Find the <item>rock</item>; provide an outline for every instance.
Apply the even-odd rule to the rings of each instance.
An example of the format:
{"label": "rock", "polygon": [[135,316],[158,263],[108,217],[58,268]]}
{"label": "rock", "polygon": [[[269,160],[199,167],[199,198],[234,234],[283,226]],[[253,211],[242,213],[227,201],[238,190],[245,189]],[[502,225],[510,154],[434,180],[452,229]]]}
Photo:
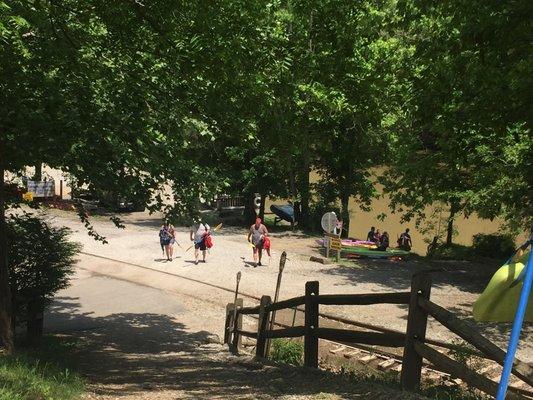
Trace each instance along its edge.
{"label": "rock", "polygon": [[331,261],[327,259],[319,257],[311,256],[309,260],[315,262],[317,262],[323,264],[331,264]]}
{"label": "rock", "polygon": [[212,334],[205,338],[203,342],[206,344],[222,344],[222,342],[220,338],[217,334]]}

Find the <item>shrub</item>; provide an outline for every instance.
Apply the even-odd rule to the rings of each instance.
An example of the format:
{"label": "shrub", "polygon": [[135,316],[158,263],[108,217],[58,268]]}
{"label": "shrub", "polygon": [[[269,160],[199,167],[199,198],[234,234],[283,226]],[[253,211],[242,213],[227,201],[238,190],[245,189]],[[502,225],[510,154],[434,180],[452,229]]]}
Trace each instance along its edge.
{"label": "shrub", "polygon": [[471,247],[461,245],[457,244],[445,245],[447,244],[441,244],[436,247],[431,256],[436,259],[447,260],[469,260],[472,258],[473,252]]}
{"label": "shrub", "polygon": [[515,248],[515,244],[513,239],[510,235],[496,234],[480,234],[473,235],[473,245],[472,247],[475,254],[480,256],[500,259],[504,259],[510,256],[513,252]]}
{"label": "shrub", "polygon": [[270,358],[276,361],[288,364],[297,365],[302,365],[303,355],[304,349],[302,343],[298,341],[285,339],[274,339],[272,342],[272,350],[270,356]]}
{"label": "shrub", "polygon": [[56,292],[68,286],[75,262],[75,257],[81,248],[80,244],[68,241],[70,230],[64,227],[60,228],[52,226],[44,220],[28,213],[20,215],[11,215],[7,221],[8,233],[8,257],[10,269],[10,283],[14,300],[13,305],[16,318],[20,321],[26,319],[30,325],[50,302]]}

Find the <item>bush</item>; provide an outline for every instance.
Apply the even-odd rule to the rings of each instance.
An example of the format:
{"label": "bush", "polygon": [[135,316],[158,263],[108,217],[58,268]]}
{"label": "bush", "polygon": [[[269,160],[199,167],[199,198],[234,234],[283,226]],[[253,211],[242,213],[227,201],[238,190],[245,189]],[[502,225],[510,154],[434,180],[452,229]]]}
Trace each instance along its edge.
{"label": "bush", "polygon": [[75,262],[75,257],[81,248],[80,244],[69,241],[70,229],[53,227],[45,221],[28,213],[20,215],[10,216],[7,221],[8,233],[8,257],[10,269],[10,285],[12,290],[14,314],[19,322],[27,320],[30,325],[51,301],[56,292],[68,286]]}
{"label": "bush", "polygon": [[473,245],[472,247],[475,254],[480,256],[501,259],[505,259],[512,255],[515,248],[515,244],[513,239],[510,235],[494,234],[480,234],[473,235]]}
{"label": "bush", "polygon": [[298,341],[285,339],[274,339],[272,342],[272,350],[270,356],[270,358],[276,361],[288,364],[297,365],[302,365],[303,355],[304,349],[302,343]]}
{"label": "bush", "polygon": [[433,259],[448,260],[472,260],[473,252],[471,247],[461,245],[457,244],[445,245],[447,244],[442,244],[437,246],[432,255]]}

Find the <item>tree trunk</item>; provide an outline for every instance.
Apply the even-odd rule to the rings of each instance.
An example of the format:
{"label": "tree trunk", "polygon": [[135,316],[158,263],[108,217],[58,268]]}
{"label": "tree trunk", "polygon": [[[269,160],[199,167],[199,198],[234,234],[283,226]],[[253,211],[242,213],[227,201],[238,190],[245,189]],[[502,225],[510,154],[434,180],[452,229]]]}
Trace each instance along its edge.
{"label": "tree trunk", "polygon": [[300,203],[297,199],[298,198],[298,194],[295,174],[294,170],[290,164],[289,162],[289,190],[292,197],[292,203],[294,210],[294,219],[299,222],[301,220]]}
{"label": "tree trunk", "polygon": [[255,194],[253,193],[245,193],[244,196],[244,203],[245,201],[244,208],[244,217],[245,225],[249,227],[250,225],[254,223],[257,215],[256,215],[254,199],[255,201]]}
{"label": "tree trunk", "polygon": [[341,216],[343,224],[343,229],[341,233],[342,238],[343,237],[348,237],[349,227],[350,222],[349,203],[349,195],[344,192],[341,195]]}
{"label": "tree trunk", "polygon": [[457,212],[458,208],[457,202],[452,200],[450,208],[450,214],[448,220],[447,228],[446,245],[450,246],[453,242],[453,229],[455,216]]}
{"label": "tree trunk", "polygon": [[38,343],[41,338],[43,334],[43,330],[44,322],[43,315],[42,300],[37,298],[30,300],[28,304],[27,327],[27,338],[29,343],[34,344]]}
{"label": "tree trunk", "polygon": [[310,202],[310,187],[309,176],[310,172],[309,163],[309,152],[305,150],[302,166],[299,172],[299,191],[301,196],[300,203],[300,219],[299,224],[304,228],[309,228],[310,210],[309,204]]}
{"label": "tree trunk", "polygon": [[[12,353],[14,347],[12,330],[11,307],[11,293],[9,283],[9,273],[7,255],[7,233],[5,215],[6,217],[5,200],[4,166],[0,164],[0,347],[4,349],[6,353]],[[3,146],[0,141],[0,162],[1,164],[3,159]]]}
{"label": "tree trunk", "polygon": [[33,179],[33,180],[37,181],[41,181],[42,179],[42,163],[37,163],[35,166],[35,173]]}
{"label": "tree trunk", "polygon": [[261,196],[261,199],[259,211],[259,218],[260,218],[264,221],[265,210],[266,194],[261,193],[263,194],[259,195]]}

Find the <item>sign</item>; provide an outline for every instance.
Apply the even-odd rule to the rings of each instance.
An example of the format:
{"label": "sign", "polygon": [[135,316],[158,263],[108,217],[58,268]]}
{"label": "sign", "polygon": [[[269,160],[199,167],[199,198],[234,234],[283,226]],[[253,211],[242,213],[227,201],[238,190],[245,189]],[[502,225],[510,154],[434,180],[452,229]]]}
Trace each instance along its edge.
{"label": "sign", "polygon": [[27,192],[22,195],[22,198],[24,201],[31,202],[33,201],[33,193],[31,192]]}
{"label": "sign", "polygon": [[331,249],[336,250],[341,250],[342,245],[341,240],[339,237],[331,237],[329,241],[330,247]]}
{"label": "sign", "polygon": [[55,183],[53,180],[49,181],[34,181],[28,180],[27,185],[28,193],[31,193],[33,197],[53,197],[55,194]]}

